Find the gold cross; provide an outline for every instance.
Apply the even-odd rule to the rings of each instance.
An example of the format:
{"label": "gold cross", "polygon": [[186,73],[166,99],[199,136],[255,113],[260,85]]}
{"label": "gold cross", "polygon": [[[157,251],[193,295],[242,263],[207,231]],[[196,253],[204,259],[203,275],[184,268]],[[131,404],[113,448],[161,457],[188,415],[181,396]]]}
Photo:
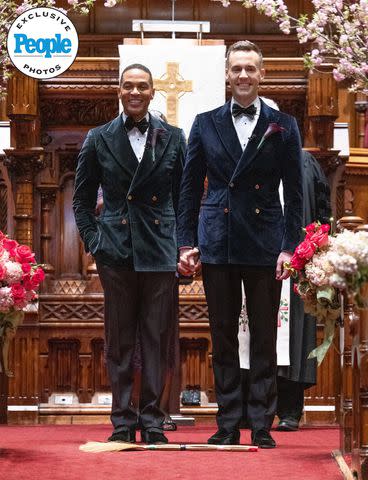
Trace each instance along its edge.
{"label": "gold cross", "polygon": [[154,79],[154,88],[159,91],[166,93],[167,107],[167,122],[176,126],[178,125],[178,100],[184,93],[193,91],[192,88],[192,81],[184,80],[179,73],[179,63],[173,62],[167,62],[167,72],[159,79]]}

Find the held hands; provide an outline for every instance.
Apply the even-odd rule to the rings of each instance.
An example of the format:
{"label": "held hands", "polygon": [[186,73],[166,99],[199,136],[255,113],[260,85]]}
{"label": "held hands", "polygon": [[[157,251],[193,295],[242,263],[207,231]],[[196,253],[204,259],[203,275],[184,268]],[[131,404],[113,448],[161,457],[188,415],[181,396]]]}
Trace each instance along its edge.
{"label": "held hands", "polygon": [[287,279],[290,275],[291,274],[290,270],[289,270],[284,267],[284,263],[286,262],[290,262],[292,255],[291,253],[284,251],[282,251],[279,256],[277,261],[276,270],[276,279],[281,281]]}
{"label": "held hands", "polygon": [[180,259],[177,267],[179,273],[185,276],[194,276],[201,272],[201,263],[199,257],[199,250],[196,248],[186,247],[180,248]]}

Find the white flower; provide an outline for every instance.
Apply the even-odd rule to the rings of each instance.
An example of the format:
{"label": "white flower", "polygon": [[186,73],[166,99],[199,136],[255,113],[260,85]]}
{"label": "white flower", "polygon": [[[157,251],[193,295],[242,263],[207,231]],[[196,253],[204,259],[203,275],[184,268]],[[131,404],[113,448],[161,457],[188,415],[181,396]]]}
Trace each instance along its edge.
{"label": "white flower", "polygon": [[330,278],[330,285],[340,290],[343,290],[347,288],[347,284],[344,279],[344,278],[337,274],[333,274]]}
{"label": "white flower", "polygon": [[0,312],[8,312],[10,308],[14,305],[13,299],[11,295],[11,288],[9,287],[1,287],[0,290]]}
{"label": "white flower", "polygon": [[6,271],[4,279],[5,282],[10,285],[12,284],[20,281],[23,275],[23,272],[20,264],[10,261],[8,261],[4,263],[5,272]]}

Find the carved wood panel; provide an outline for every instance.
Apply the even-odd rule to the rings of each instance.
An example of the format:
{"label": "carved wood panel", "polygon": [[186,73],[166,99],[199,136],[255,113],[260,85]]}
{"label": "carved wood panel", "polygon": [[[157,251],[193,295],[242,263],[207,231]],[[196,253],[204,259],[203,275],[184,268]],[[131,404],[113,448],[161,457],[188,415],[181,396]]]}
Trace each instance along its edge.
{"label": "carved wood panel", "polygon": [[93,339],[91,343],[92,355],[92,362],[91,360],[92,368],[92,388],[93,392],[110,392],[110,383],[107,374],[105,361],[104,340],[101,338],[97,339]]}
{"label": "carved wood panel", "polygon": [[7,200],[8,192],[6,184],[0,178],[0,229],[3,233],[7,233],[7,229],[8,217],[7,213],[8,211],[8,202]]}

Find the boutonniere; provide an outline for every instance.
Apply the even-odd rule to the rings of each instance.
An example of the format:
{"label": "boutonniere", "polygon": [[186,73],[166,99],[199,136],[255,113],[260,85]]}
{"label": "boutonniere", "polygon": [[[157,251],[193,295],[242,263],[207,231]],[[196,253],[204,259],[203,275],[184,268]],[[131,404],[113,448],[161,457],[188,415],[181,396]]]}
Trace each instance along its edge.
{"label": "boutonniere", "polygon": [[150,138],[147,139],[146,148],[150,148],[152,151],[152,161],[154,164],[155,160],[155,149],[157,142],[159,139],[164,137],[166,133],[166,129],[162,128],[153,128],[150,135]]}
{"label": "boutonniere", "polygon": [[286,129],[278,124],[274,122],[270,122],[266,131],[261,139],[259,145],[258,143],[257,149],[260,149],[266,139],[271,135],[275,133],[285,131]]}

